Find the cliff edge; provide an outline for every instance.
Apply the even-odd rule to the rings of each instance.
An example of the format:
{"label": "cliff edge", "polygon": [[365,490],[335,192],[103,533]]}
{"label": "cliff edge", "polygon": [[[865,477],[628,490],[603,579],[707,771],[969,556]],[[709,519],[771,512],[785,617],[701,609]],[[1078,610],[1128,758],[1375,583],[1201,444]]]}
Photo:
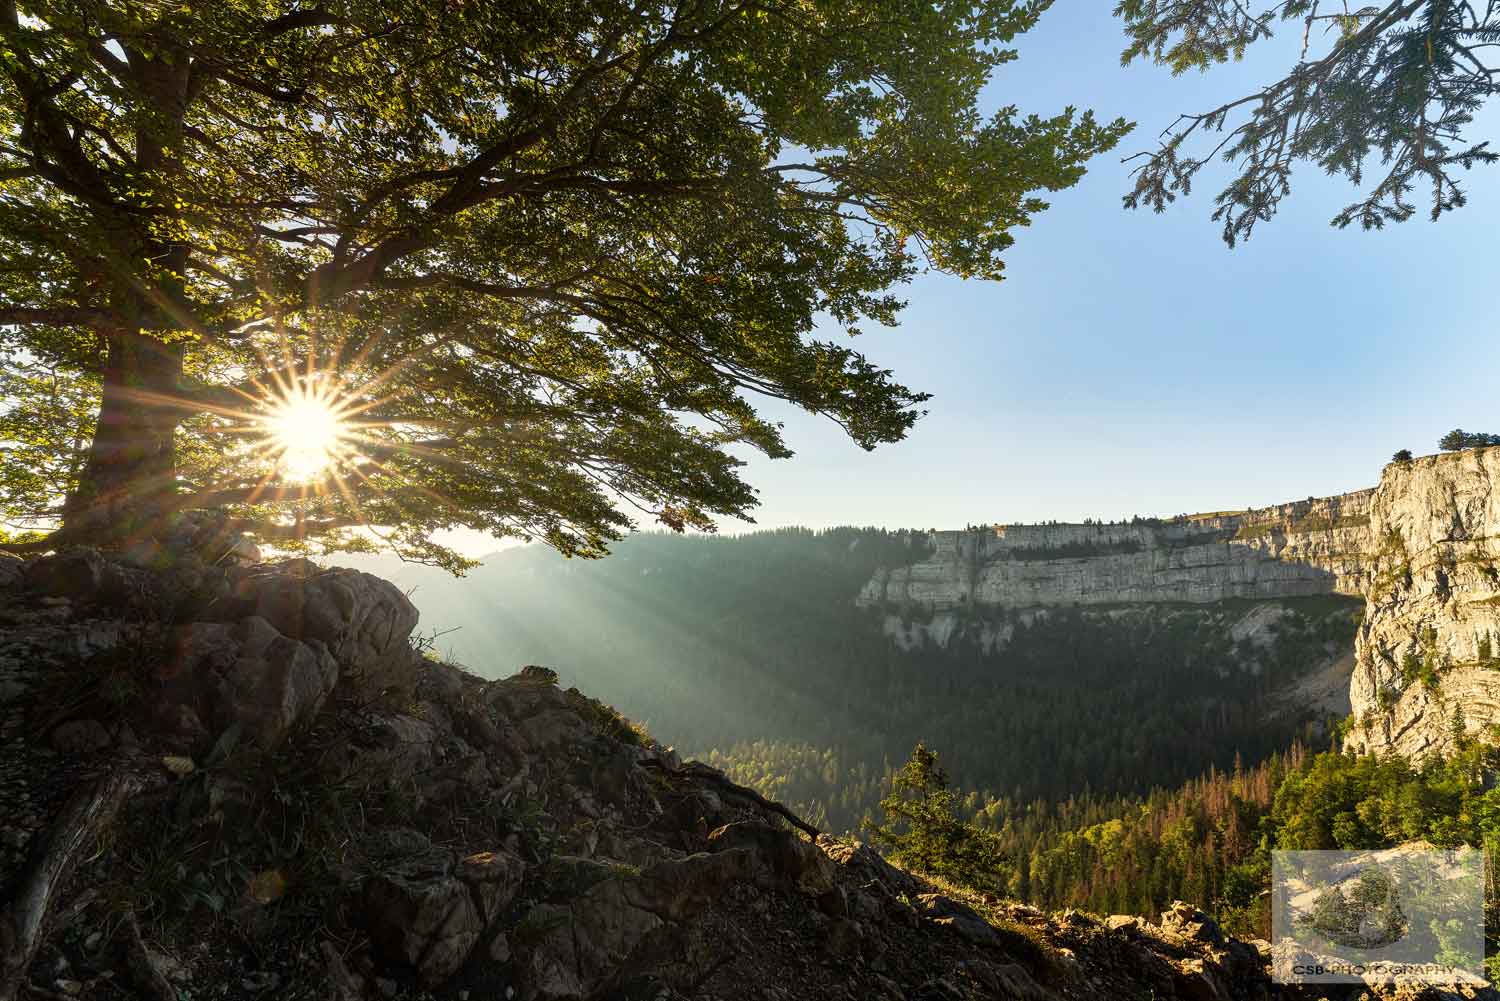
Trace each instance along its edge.
{"label": "cliff edge", "polygon": [[1451,751],[1459,739],[1500,725],[1500,521],[1500,447],[1423,458],[1388,466],[1370,505],[1370,530],[1374,552],[1367,558],[1366,611],[1356,642],[1356,663],[1350,688],[1354,724],[1347,738],[1350,748],[1417,756]]}
{"label": "cliff edge", "polygon": [[987,648],[1003,641],[1008,627],[983,621],[998,614],[1026,617],[1059,607],[1205,605],[1237,599],[1266,603],[1314,595],[1346,595],[1364,600],[1364,611],[1351,661],[1330,660],[1350,665],[1348,749],[1420,757],[1450,752],[1463,738],[1500,726],[1500,497],[1500,448],[1482,448],[1391,463],[1375,489],[1245,511],[1111,524],[1012,526],[931,534],[931,556],[911,566],[879,571],[859,594],[859,604],[888,610],[887,629],[900,642],[910,642],[910,630],[897,616],[916,610],[936,617],[924,630],[941,642],[957,632],[959,613],[981,620],[974,634]]}

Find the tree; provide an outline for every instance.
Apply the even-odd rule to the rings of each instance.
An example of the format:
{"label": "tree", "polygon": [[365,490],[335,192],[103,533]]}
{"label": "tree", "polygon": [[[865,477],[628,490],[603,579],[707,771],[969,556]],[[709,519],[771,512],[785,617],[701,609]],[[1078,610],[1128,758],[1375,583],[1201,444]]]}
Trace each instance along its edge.
{"label": "tree", "polygon": [[889,795],[879,803],[886,823],[878,825],[865,821],[875,841],[890,853],[894,860],[917,871],[946,878],[969,887],[1003,892],[1010,872],[994,834],[962,821],[956,814],[948,777],[938,762],[938,754],[919,741],[903,768],[895,775]]}
{"label": "tree", "polygon": [[752,397],[773,397],[834,419],[864,448],[904,437],[925,398],[823,330],[855,334],[867,323],[893,324],[901,304],[892,291],[923,267],[997,280],[1012,230],[1046,207],[1039,193],[1075,184],[1090,156],[1113,145],[1128,127],[1069,110],[1050,117],[976,113],[977,94],[1046,5],[1003,2],[809,4],[577,0],[492,5],[434,0],[121,5],[90,0],[9,0],[0,10],[0,351],[6,358],[4,520],[63,527],[41,545],[150,532],[155,520],[185,508],[221,508],[264,538],[359,546],[358,526],[377,526],[404,556],[457,563],[431,534],[454,526],[546,541],[571,554],[598,555],[632,523],[627,508],[678,529],[746,515],[756,502],[735,449],[790,456],[778,424],[757,412]]}
{"label": "tree", "polygon": [[1409,464],[1414,461],[1413,453],[1408,449],[1402,449],[1393,454],[1392,461],[1394,463],[1404,465]]}
{"label": "tree", "polygon": [[1480,448],[1500,444],[1500,435],[1484,433],[1467,433],[1460,429],[1456,429],[1442,436],[1439,442],[1439,446],[1442,450],[1451,451],[1458,451],[1470,448]]}
{"label": "tree", "polygon": [[[1158,148],[1136,154],[1135,188],[1123,199],[1129,209],[1145,205],[1159,212],[1179,194],[1187,194],[1203,166],[1220,158],[1233,164],[1234,175],[1218,195],[1214,215],[1229,246],[1250,236],[1257,223],[1271,219],[1290,190],[1293,165],[1307,162],[1362,189],[1360,199],[1337,213],[1331,222],[1341,228],[1355,221],[1368,230],[1408,219],[1417,211],[1411,196],[1417,185],[1426,189],[1432,219],[1465,203],[1457,169],[1493,163],[1500,155],[1468,134],[1476,114],[1500,85],[1500,72],[1491,55],[1500,32],[1500,6],[1432,0],[1385,0],[1367,6],[1303,0],[1119,0],[1114,13],[1123,18],[1130,41],[1121,61],[1147,56],[1178,74],[1241,58],[1250,45],[1270,39],[1281,25],[1301,35],[1301,58],[1286,74],[1256,91],[1202,112],[1184,115],[1162,132]],[[1202,152],[1189,152],[1189,140],[1203,144]]]}

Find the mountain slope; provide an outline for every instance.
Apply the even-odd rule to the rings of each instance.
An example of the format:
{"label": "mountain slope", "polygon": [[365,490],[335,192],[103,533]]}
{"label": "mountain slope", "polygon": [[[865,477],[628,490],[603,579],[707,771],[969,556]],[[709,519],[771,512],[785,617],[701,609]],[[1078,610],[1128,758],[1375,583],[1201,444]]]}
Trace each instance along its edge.
{"label": "mountain slope", "polygon": [[9,753],[0,792],[6,850],[0,857],[0,996],[100,998],[519,998],[523,1001],[798,999],[1234,999],[1304,997],[1268,983],[1258,950],[1226,938],[1190,906],[1174,907],[1158,925],[1044,913],[1014,905],[968,901],[887,865],[866,847],[822,835],[711,769],[681,761],[539,667],[493,682],[423,658],[406,645],[415,612],[389,583],[352,571],[326,571],[306,563],[218,568],[173,542],[170,569],[148,571],[80,550],[23,564],[0,563],[0,668],[5,686],[0,725]]}

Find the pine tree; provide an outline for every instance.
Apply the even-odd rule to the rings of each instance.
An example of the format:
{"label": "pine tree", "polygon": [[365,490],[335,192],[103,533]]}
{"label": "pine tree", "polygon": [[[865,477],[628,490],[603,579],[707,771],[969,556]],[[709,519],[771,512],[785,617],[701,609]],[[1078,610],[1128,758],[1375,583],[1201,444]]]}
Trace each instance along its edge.
{"label": "pine tree", "polygon": [[991,833],[960,820],[954,809],[955,798],[946,771],[939,765],[937,753],[920,741],[901,770],[895,775],[890,793],[880,804],[886,823],[876,825],[866,822],[873,839],[889,853],[893,860],[914,870],[946,878],[972,888],[1003,892],[1009,881],[1010,869],[998,848],[998,839]]}
{"label": "pine tree", "polygon": [[1470,437],[1461,429],[1455,429],[1442,437],[1439,441],[1439,448],[1446,451],[1457,451],[1466,448]]}

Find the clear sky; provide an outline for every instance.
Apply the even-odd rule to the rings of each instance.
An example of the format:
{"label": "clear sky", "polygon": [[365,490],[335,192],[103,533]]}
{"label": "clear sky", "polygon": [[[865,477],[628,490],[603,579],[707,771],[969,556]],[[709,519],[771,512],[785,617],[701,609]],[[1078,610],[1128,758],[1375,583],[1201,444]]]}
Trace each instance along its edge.
{"label": "clear sky", "polygon": [[753,461],[747,474],[761,492],[760,525],[879,524],[894,527],[960,527],[970,522],[1059,520],[1230,509],[1371,486],[1396,448],[1433,452],[1438,435],[1452,427],[1500,432],[1495,387],[1500,351],[1495,329],[1495,249],[1500,210],[1500,168],[1470,173],[1470,205],[1432,225],[1424,214],[1386,231],[1334,230],[1327,221],[1355,196],[1354,188],[1306,168],[1293,178],[1294,196],[1247,244],[1229,252],[1209,216],[1218,186],[1208,177],[1166,214],[1122,210],[1120,198],[1130,185],[1122,155],[1146,147],[1179,112],[1207,109],[1286,68],[1300,38],[1205,75],[1176,77],[1150,63],[1118,66],[1125,37],[1106,0],[1060,0],[1036,30],[1016,40],[1021,60],[1001,69],[985,95],[986,111],[1008,103],[1043,114],[1073,104],[1139,123],[1118,151],[1096,159],[1080,185],[1057,195],[1007,256],[1008,279],[998,284],[928,275],[911,285],[901,327],[870,329],[860,348],[912,386],[931,392],[930,413],[905,442],[866,454],[826,421],[786,412],[791,461]]}

